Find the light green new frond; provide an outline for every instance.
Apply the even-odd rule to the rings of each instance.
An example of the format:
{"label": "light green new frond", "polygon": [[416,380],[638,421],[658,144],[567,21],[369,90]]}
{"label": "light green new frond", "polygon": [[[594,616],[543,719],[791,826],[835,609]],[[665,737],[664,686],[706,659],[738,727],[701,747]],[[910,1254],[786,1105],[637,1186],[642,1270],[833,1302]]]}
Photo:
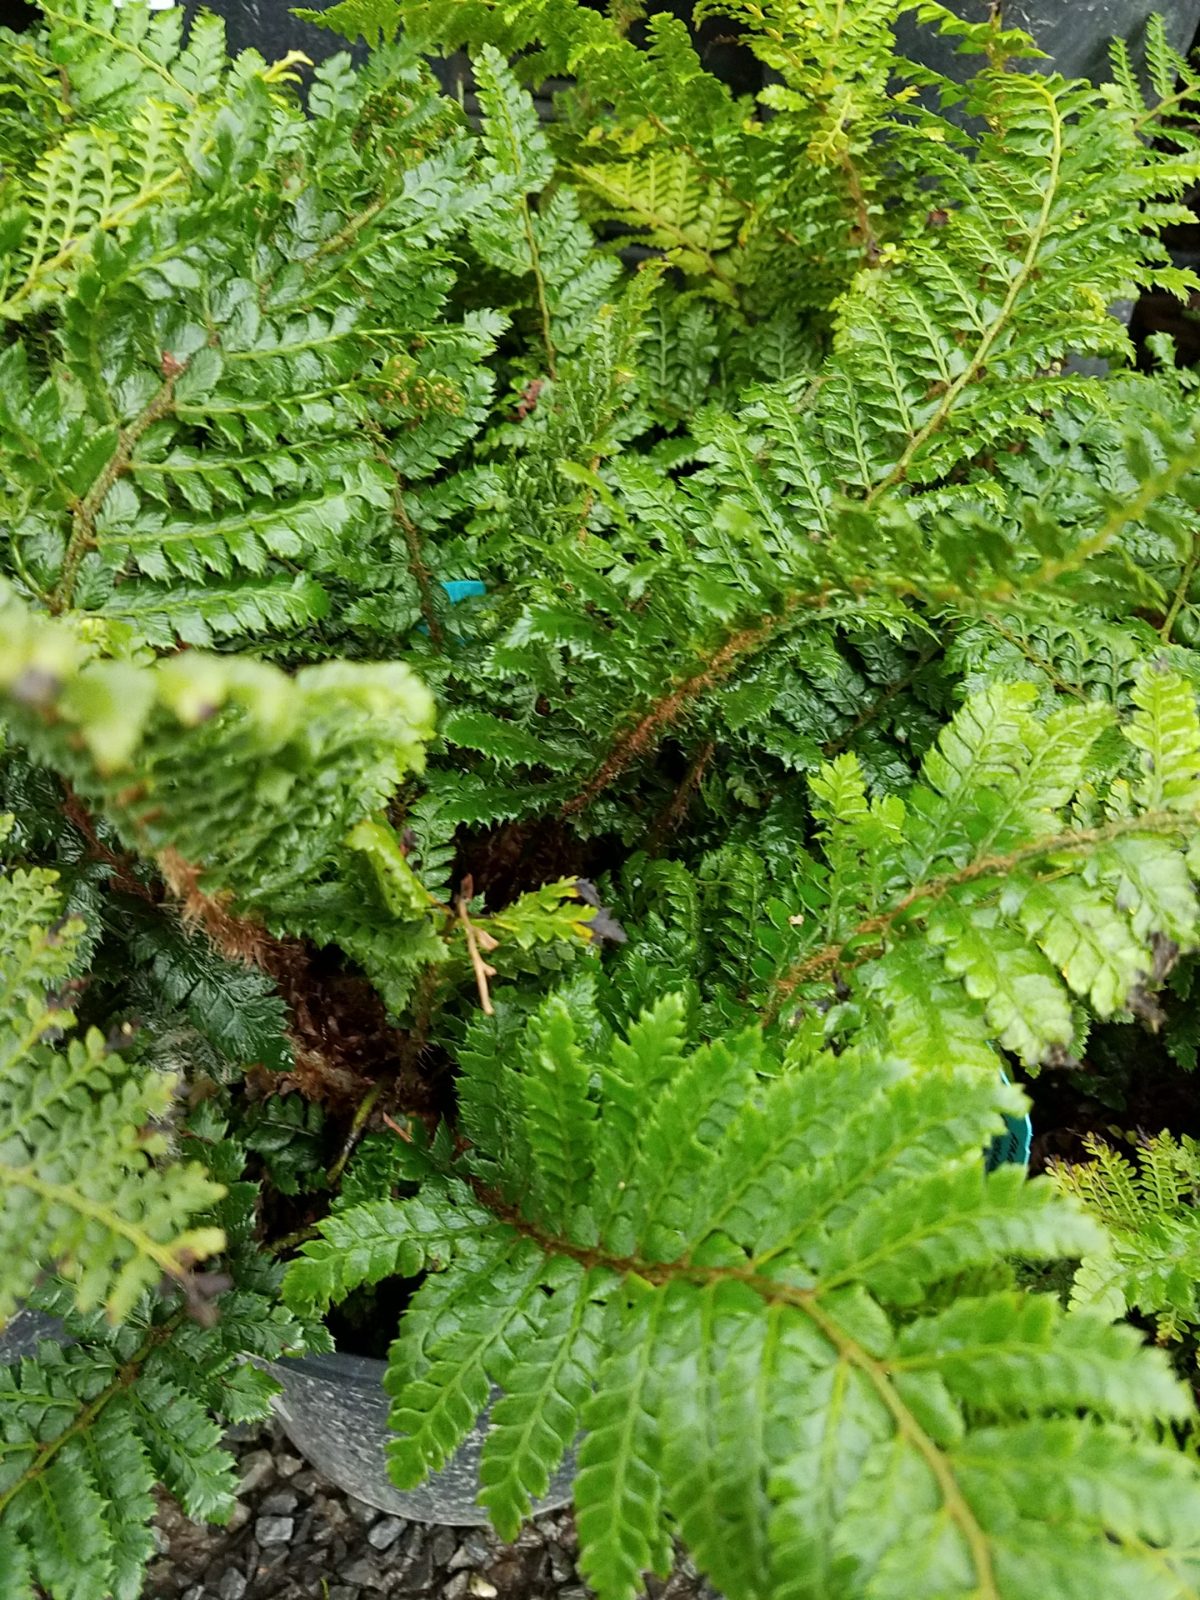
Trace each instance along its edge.
{"label": "light green new frond", "polygon": [[400,12],[395,0],[340,0],[324,9],[294,8],[293,14],[305,21],[338,33],[352,41],[361,36],[369,46],[376,47],[381,41],[391,43],[400,24]]}
{"label": "light green new frond", "polygon": [[[1159,748],[1158,768],[1180,772],[1178,793],[1117,781],[1128,763],[1115,736],[1115,713],[1101,704],[1067,706],[1039,720],[1033,684],[1001,684],[966,702],[925,757],[921,781],[902,795],[867,798],[859,775],[844,757],[815,777],[814,792],[828,869],[805,892],[805,904],[820,906],[819,917],[802,917],[798,954],[776,983],[773,1010],[799,989],[813,997],[836,976],[869,996],[892,1044],[912,1060],[987,1059],[987,1042],[995,1040],[1030,1064],[1063,1057],[1074,1037],[1073,998],[1084,999],[1099,1016],[1145,1011],[1148,993],[1161,983],[1179,948],[1190,948],[1200,932],[1200,914],[1189,855],[1195,810],[1189,753],[1197,723],[1193,690],[1180,679],[1144,670],[1135,689],[1145,706],[1122,730],[1133,746]],[[1096,788],[1111,795],[1107,817],[1085,826]],[[936,962],[963,990],[959,1000],[943,992]]]}
{"label": "light green new frond", "polygon": [[1137,1331],[1082,1312],[1065,1316],[1053,1298],[1000,1293],[985,1299],[967,1299],[936,1316],[918,1321],[900,1335],[893,1364],[894,1372],[936,1372],[954,1395],[986,1414],[1005,1414],[1014,1403],[1031,1413],[1078,1408],[1113,1418],[1170,1418],[1180,1416],[1184,1397],[1165,1363],[1138,1362],[1138,1381],[1132,1382],[1129,1361],[1142,1347]]}
{"label": "light green new frond", "polygon": [[878,1033],[882,1046],[919,1071],[923,1064],[952,1065],[992,1075],[997,1061],[984,1005],[967,992],[966,983],[949,975],[932,940],[898,939],[883,958],[863,965],[861,987],[873,1008],[867,1034]]}
{"label": "light green new frond", "polygon": [[476,58],[474,66],[478,94],[483,114],[483,143],[496,168],[512,179],[517,190],[524,194],[540,191],[552,176],[554,163],[533,102],[521,87],[500,51],[485,45]]}
{"label": "light green new frond", "polygon": [[531,1165],[526,1176],[527,1206],[535,1221],[574,1216],[586,1202],[592,1186],[593,1151],[597,1135],[595,1102],[589,1096],[591,1071],[575,1029],[573,1008],[560,998],[552,998],[542,1005],[527,1032],[528,1057],[522,1079],[523,1121]]}
{"label": "light green new frond", "polygon": [[637,229],[639,239],[663,251],[682,271],[693,277],[710,278],[718,293],[724,283],[727,294],[729,279],[716,259],[729,247],[744,213],[727,199],[719,188],[698,173],[688,152],[657,150],[651,154],[628,162],[576,166],[573,172],[600,201],[600,215]]}
{"label": "light green new frond", "polygon": [[1137,1141],[1131,1158],[1095,1135],[1085,1138],[1086,1161],[1070,1164],[1056,1161],[1050,1169],[1055,1182],[1101,1220],[1111,1236],[1105,1248],[1083,1257],[1072,1286],[1072,1305],[1116,1317],[1133,1308],[1155,1318],[1160,1340],[1174,1340],[1200,1321],[1196,1284],[1200,1269],[1200,1217],[1195,1204],[1200,1188],[1200,1157],[1192,1138],[1176,1139],[1166,1132]]}
{"label": "light green new frond", "polygon": [[1035,728],[1029,714],[1036,697],[1032,684],[1003,685],[973,698],[955,717],[922,762],[921,776],[926,787],[915,790],[907,802],[913,817],[907,832],[920,849],[923,862],[931,866],[939,862],[958,863],[968,839],[964,829],[977,823],[979,793],[1017,781],[1032,756]]}
{"label": "light green new frond", "polygon": [[144,1130],[171,1109],[174,1085],[170,1078],[130,1066],[108,1050],[96,1029],[55,1049],[47,1039],[73,1027],[74,1015],[52,992],[74,974],[82,922],[63,919],[53,873],[17,871],[0,879],[0,1227],[4,1264],[0,1277],[0,1317],[7,1317],[35,1284],[47,1262],[57,1263],[83,1309],[103,1302],[114,1319],[125,1316],[141,1293],[164,1275],[182,1277],[191,1261],[222,1248],[220,1228],[189,1225],[191,1217],[209,1208],[222,1191],[196,1164],[167,1162],[165,1140]]}
{"label": "light green new frond", "polygon": [[840,827],[854,832],[864,823],[869,813],[865,780],[860,763],[853,755],[843,754],[819,769],[810,780],[814,820],[823,827],[830,839],[835,838]]}
{"label": "light green new frond", "polygon": [[183,16],[144,7],[128,9],[104,0],[50,0],[41,8],[50,25],[50,50],[70,71],[72,85],[87,110],[102,116],[118,116],[152,96],[185,109],[194,109],[198,91],[215,88],[225,64],[223,28],[214,18],[203,19],[197,31],[185,29]]}
{"label": "light green new frond", "polygon": [[484,1241],[480,1249],[465,1259],[461,1274],[439,1273],[428,1277],[406,1312],[402,1336],[393,1347],[384,1386],[393,1399],[389,1422],[397,1436],[389,1445],[389,1470],[399,1487],[412,1487],[432,1471],[439,1470],[463,1441],[488,1400],[496,1375],[511,1368],[514,1353],[539,1333],[550,1304],[540,1285],[545,1265],[540,1253],[527,1241],[512,1238]]}
{"label": "light green new frond", "polygon": [[1066,1049],[1074,1035],[1074,1022],[1069,994],[1048,957],[1003,922],[993,907],[961,907],[948,903],[936,909],[928,921],[929,939],[942,949],[947,971],[962,981],[968,995],[982,1002],[990,1029],[1002,1045],[1026,1062],[1037,1064],[1048,1044]]}
{"label": "light green new frond", "polygon": [[1145,942],[1135,936],[1130,922],[1115,909],[1109,895],[1075,877],[1056,883],[1015,878],[1010,885],[1021,927],[1059,970],[1072,990],[1086,998],[1098,1014],[1105,1017],[1123,1009],[1129,996],[1152,967]]}
{"label": "light green new frond", "polygon": [[669,1085],[683,1065],[685,1011],[680,995],[667,995],[632,1024],[626,1038],[614,1037],[606,1061],[600,1068],[606,1114],[597,1127],[595,1138],[595,1195],[603,1213],[606,1195],[610,1213],[618,1207],[620,1199],[619,1185],[637,1145],[646,1104],[658,1086]]}
{"label": "light green new frond", "polygon": [[[1187,945],[1197,924],[1197,901],[1186,858],[1163,837],[1133,835],[1111,840],[1099,848],[1088,871],[1114,894],[1116,903],[1129,917],[1134,936],[1152,947],[1161,940]],[[1157,976],[1157,964],[1151,975]]]}
{"label": "light green new frond", "polygon": [[1137,1170],[1129,1160],[1101,1139],[1094,1137],[1086,1148],[1093,1159],[1086,1163],[1072,1165],[1060,1163],[1052,1171],[1063,1188],[1084,1200],[1109,1228],[1134,1232],[1143,1219],[1144,1199],[1137,1182]]}
{"label": "light green new frond", "polygon": [[1097,1247],[1103,1237],[1098,1228],[1078,1211],[1064,1208],[1050,1184],[1032,1184],[1022,1191],[1026,1175],[1018,1168],[1002,1167],[985,1179],[980,1162],[918,1178],[895,1188],[859,1213],[851,1224],[818,1253],[820,1282],[835,1287],[855,1280],[894,1304],[919,1303],[930,1285],[991,1258],[997,1251],[1039,1259],[1082,1254]]}
{"label": "light green new frond", "polygon": [[61,297],[70,287],[94,237],[128,229],[168,192],[183,190],[182,131],[167,107],[150,103],[120,137],[99,127],[69,133],[38,162],[19,201],[25,222],[12,241],[0,270],[0,318],[11,320],[24,317]]}
{"label": "light green new frond", "polygon": [[1194,689],[1178,676],[1147,669],[1132,690],[1137,711],[1125,728],[1126,737],[1142,751],[1143,774],[1135,786],[1136,799],[1147,808],[1164,807],[1193,810],[1200,804],[1200,722]]}
{"label": "light green new frond", "polygon": [[632,1600],[642,1589],[643,1573],[667,1574],[671,1563],[671,1545],[665,1522],[660,1462],[661,1444],[660,1410],[664,1373],[658,1336],[665,1310],[663,1296],[649,1294],[631,1284],[628,1303],[613,1307],[605,1341],[605,1356],[581,1419],[585,1430],[574,1488],[575,1511],[581,1546],[580,1573],[603,1600]]}

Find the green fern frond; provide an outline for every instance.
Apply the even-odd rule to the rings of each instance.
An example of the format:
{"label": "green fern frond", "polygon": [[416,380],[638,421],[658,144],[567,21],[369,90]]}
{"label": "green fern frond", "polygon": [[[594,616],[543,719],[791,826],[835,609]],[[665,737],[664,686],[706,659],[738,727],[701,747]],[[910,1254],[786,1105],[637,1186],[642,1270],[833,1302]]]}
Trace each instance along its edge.
{"label": "green fern frond", "polygon": [[1193,1139],[1162,1134],[1133,1141],[1132,1160],[1095,1134],[1084,1138],[1088,1160],[1078,1163],[1054,1162],[1050,1172],[1061,1190],[1074,1196],[1103,1222],[1111,1237],[1107,1249],[1085,1255],[1076,1273],[1072,1289],[1072,1305],[1118,1317],[1133,1309],[1155,1318],[1160,1341],[1177,1340],[1200,1320],[1200,1307],[1195,1290],[1200,1241],[1195,1201],[1200,1185],[1200,1154]]}
{"label": "green fern frond", "polygon": [[706,186],[696,174],[686,152],[657,151],[631,162],[575,167],[574,172],[604,204],[601,214],[645,230],[644,241],[662,250],[682,271],[697,276],[711,275],[719,288],[723,280],[728,288],[728,276],[716,258],[730,245],[743,213],[714,185]]}
{"label": "green fern frond", "polygon": [[322,10],[310,8],[294,8],[293,14],[302,20],[333,31],[352,41],[361,36],[370,47],[392,41],[400,24],[400,15],[394,0],[340,0]]}
{"label": "green fern frond", "polygon": [[[1036,1566],[1095,1547],[1103,1571],[1150,1575],[1157,1561],[1187,1560],[1197,1487],[1190,1470],[1149,1442],[1147,1425],[1184,1403],[1165,1366],[1127,1331],[1066,1317],[1045,1298],[994,1293],[932,1313],[918,1309],[932,1285],[1008,1254],[1045,1258],[1094,1250],[1102,1235],[1080,1212],[1013,1170],[985,1177],[980,1150],[1019,1097],[991,1076],[943,1067],[918,1078],[868,1051],[823,1052],[790,1071],[751,1029],[656,1072],[656,1041],[677,1049],[679,1000],[613,1035],[582,990],[565,991],[496,1037],[496,1053],[473,1058],[470,1073],[486,1071],[506,1123],[478,1115],[456,1179],[427,1181],[421,1202],[369,1202],[329,1220],[289,1273],[288,1292],[299,1306],[336,1294],[334,1235],[379,1237],[380,1264],[431,1247],[439,1262],[403,1319],[390,1370],[397,1482],[410,1483],[446,1459],[496,1387],[513,1387],[486,1445],[485,1501],[509,1531],[580,1429],[585,1434],[576,1486],[583,1569],[603,1599],[634,1596],[645,1570],[663,1569],[668,1512],[706,1570],[732,1599],[762,1594],[826,1595],[832,1573],[848,1595],[866,1595],[920,1558],[948,1595],[1024,1596],[1007,1506],[1037,1446],[1056,1462],[1055,1517],[1047,1522],[1028,1505],[1016,1524]],[[565,1093],[589,1101],[573,1128],[592,1131],[564,1168],[559,1121],[545,1110]],[[896,1471],[921,1486],[919,1511],[881,1491]],[[880,1134],[877,1158],[863,1162],[861,1135],[870,1126]],[[1114,1488],[1142,1470],[1148,1487],[1123,1499]],[[1092,1420],[1075,1415],[1085,1388]]]}
{"label": "green fern frond", "polygon": [[[825,906],[772,999],[772,1009],[823,979],[855,983],[859,967],[876,1005],[902,1012],[900,997],[937,984],[934,951],[964,987],[982,1040],[989,1033],[1029,1064],[1068,1047],[1073,1036],[1072,995],[1086,999],[1101,1017],[1125,1010],[1141,987],[1162,983],[1164,950],[1191,946],[1197,937],[1197,900],[1188,864],[1200,786],[1199,725],[1194,692],[1179,679],[1150,670],[1133,690],[1137,709],[1124,728],[1125,757],[1104,738],[1115,722],[1112,710],[1099,704],[1067,706],[1040,724],[1029,715],[1037,694],[1032,684],[1000,686],[968,702],[924,759],[921,783],[906,795],[867,800],[855,762],[843,757],[813,782],[831,876],[814,884],[807,897]],[[1088,818],[1079,809],[1096,785],[1111,786],[1108,815]],[[1118,774],[1136,765],[1136,750],[1146,773],[1127,791]],[[907,946],[918,927],[930,942]]]}
{"label": "green fern frond", "polygon": [[221,1299],[221,1318],[204,1327],[188,1318],[186,1307],[157,1297],[140,1299],[120,1326],[112,1327],[101,1316],[75,1316],[61,1283],[38,1290],[37,1306],[65,1319],[60,1343],[45,1340],[34,1354],[0,1369],[0,1399],[5,1415],[4,1449],[0,1456],[0,1566],[13,1597],[42,1592],[52,1600],[137,1600],[154,1546],[151,1523],[159,1507],[151,1492],[160,1483],[192,1520],[226,1520],[235,1505],[235,1462],[223,1443],[224,1423],[261,1421],[269,1413],[274,1381],[243,1359],[247,1350],[270,1361],[304,1347],[306,1329],[272,1300],[273,1272],[260,1266]]}
{"label": "green fern frond", "polygon": [[0,1278],[0,1317],[7,1318],[36,1283],[45,1262],[56,1262],[83,1309],[104,1302],[114,1320],[125,1315],[141,1293],[164,1275],[182,1277],[191,1261],[222,1248],[221,1229],[189,1223],[222,1192],[196,1164],[165,1164],[166,1140],[148,1129],[166,1116],[172,1104],[173,1080],[128,1066],[95,1029],[54,1046],[75,1025],[74,1013],[57,993],[76,970],[82,923],[62,917],[55,872],[19,869],[0,878],[0,1095],[0,1237],[6,1262]]}
{"label": "green fern frond", "polygon": [[555,162],[534,106],[499,51],[485,44],[473,62],[482,115],[482,142],[487,155],[486,168],[503,180],[496,207],[472,228],[472,240],[486,261],[504,271],[532,277],[547,371],[555,377],[560,353],[577,348],[589,317],[616,276],[616,265],[592,254],[590,233],[581,220],[571,192],[560,188],[551,195],[543,194],[554,174]]}
{"label": "green fern frond", "polygon": [[[432,722],[431,698],[405,667],[342,664],[306,669],[293,680],[266,664],[188,653],[149,666],[92,658],[67,625],[39,619],[10,598],[4,605],[5,641],[0,683],[10,724],[19,728],[30,752],[70,777],[78,792],[102,806],[130,847],[161,860],[166,851],[204,874],[208,892],[233,890],[246,908],[264,907],[338,856],[350,825],[385,802],[406,771],[419,767]],[[256,813],[251,797],[270,791],[280,811]],[[198,764],[209,763],[212,782],[197,784]],[[311,785],[320,772],[322,799]],[[329,786],[335,769],[346,781]]]}

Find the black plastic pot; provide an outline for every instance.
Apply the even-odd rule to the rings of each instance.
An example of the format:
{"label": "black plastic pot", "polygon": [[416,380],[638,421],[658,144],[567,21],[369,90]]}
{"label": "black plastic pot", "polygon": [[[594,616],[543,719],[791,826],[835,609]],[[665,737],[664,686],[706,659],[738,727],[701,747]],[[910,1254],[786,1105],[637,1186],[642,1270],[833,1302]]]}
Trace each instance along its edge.
{"label": "black plastic pot", "polygon": [[[1136,59],[1141,59],[1147,18],[1155,11],[1163,16],[1171,43],[1182,52],[1190,47],[1200,24],[1200,0],[1002,0],[1003,23],[1028,30],[1064,76],[1103,79],[1107,74],[1109,39],[1118,36],[1128,39]],[[256,48],[270,60],[298,48],[316,61],[348,46],[334,33],[297,20],[289,11],[294,0],[204,0],[206,7],[225,17],[230,49]],[[715,17],[701,27],[697,40],[708,69],[743,93],[754,86],[747,79],[747,53],[732,44],[732,26]],[[900,51],[952,77],[962,77],[972,69],[967,58],[955,56],[953,41],[939,39],[929,28],[919,26],[911,15],[900,20],[897,31]],[[949,0],[950,8],[969,21],[986,20],[994,0]],[[693,9],[692,0],[651,0],[647,12],[669,11],[687,20]],[[199,9],[198,0],[187,0],[187,11]],[[324,0],[309,0],[318,7]]]}
{"label": "black plastic pot", "polygon": [[[1144,38],[1147,19],[1156,12],[1163,17],[1170,42],[1178,51],[1188,51],[1200,25],[1200,0],[1002,0],[1001,13],[1004,25],[1025,29],[1052,60],[1029,63],[1038,70],[1055,69],[1068,78],[1083,77],[1098,83],[1108,76],[1109,41],[1117,36],[1126,39],[1136,62],[1144,58]],[[954,55],[954,43],[918,26],[911,15],[901,19],[896,32],[899,50],[953,79],[963,79],[973,70],[972,59]],[[991,0],[949,0],[950,8],[967,21],[985,21],[992,10]]]}
{"label": "black plastic pot", "polygon": [[[256,49],[270,62],[294,50],[301,51],[315,62],[351,47],[335,32],[301,21],[290,14],[290,6],[304,0],[185,0],[184,9],[190,16],[202,9],[214,12],[225,19],[227,46],[232,55],[250,47]],[[328,0],[307,0],[313,9],[323,9]],[[352,53],[360,59],[366,52],[360,40]]]}

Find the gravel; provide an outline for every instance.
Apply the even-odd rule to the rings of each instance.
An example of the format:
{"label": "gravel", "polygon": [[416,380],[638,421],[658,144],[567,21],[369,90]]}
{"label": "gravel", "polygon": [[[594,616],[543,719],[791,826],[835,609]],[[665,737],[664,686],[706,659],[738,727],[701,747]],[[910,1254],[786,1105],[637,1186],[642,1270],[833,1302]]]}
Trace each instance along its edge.
{"label": "gravel", "polygon": [[[383,1513],[338,1490],[303,1461],[277,1429],[233,1445],[239,1460],[238,1502],[225,1527],[192,1524],[164,1497],[154,1532],[159,1553],[149,1568],[142,1600],[419,1600],[590,1600],[576,1569],[577,1542],[570,1512],[550,1513],[528,1524],[513,1545],[503,1545],[489,1529],[441,1527],[410,1522]],[[649,1600],[720,1600],[684,1558],[667,1581],[648,1580]]]}

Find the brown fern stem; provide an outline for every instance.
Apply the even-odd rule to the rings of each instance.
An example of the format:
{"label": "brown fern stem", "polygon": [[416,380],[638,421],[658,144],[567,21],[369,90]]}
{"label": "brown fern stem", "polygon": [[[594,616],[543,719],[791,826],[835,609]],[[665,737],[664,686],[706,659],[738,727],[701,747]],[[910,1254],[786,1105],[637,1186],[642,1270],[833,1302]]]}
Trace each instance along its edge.
{"label": "brown fern stem", "polygon": [[1164,810],[1118,820],[1095,828],[1068,831],[1029,842],[1008,853],[980,857],[957,870],[915,885],[890,908],[863,919],[845,937],[831,942],[798,961],[775,981],[772,996],[762,1014],[765,1022],[773,1021],[796,990],[805,983],[857,965],[866,957],[862,954],[846,956],[850,946],[864,939],[885,938],[905,914],[921,903],[934,903],[954,889],[986,877],[1002,877],[1028,863],[1049,856],[1078,853],[1131,833],[1172,833],[1195,828],[1200,821],[1197,812]]}
{"label": "brown fern stem", "polygon": [[880,257],[879,243],[871,220],[869,207],[858,170],[847,151],[842,151],[839,164],[844,177],[855,216],[854,243],[860,247],[868,266],[873,267],[878,264]]}
{"label": "brown fern stem", "polygon": [[674,832],[684,817],[706,769],[715,753],[715,740],[708,739],[701,746],[694,757],[671,799],[654,823],[647,837],[646,848],[652,853],[658,852],[664,839]]}
{"label": "brown fern stem", "polygon": [[818,596],[790,596],[779,612],[765,616],[754,626],[741,629],[728,638],[704,668],[684,680],[657,701],[626,734],[619,738],[604,761],[581,791],[563,805],[561,814],[566,818],[580,813],[640,757],[654,747],[667,729],[674,724],[691,703],[723,680],[740,660],[762,647],[778,630],[801,603],[821,604],[824,600],[824,591]]}
{"label": "brown fern stem", "polygon": [[[562,815],[573,816],[583,810],[637,759],[648,752],[693,701],[725,678],[738,662],[766,644],[790,614],[799,607],[823,608],[829,604],[831,592],[827,586],[816,592],[790,594],[778,613],[732,635],[703,669],[681,682],[647,711],[634,728],[620,738],[582,791],[563,804]],[[1141,487],[1133,497],[1114,507],[1097,530],[1065,556],[1046,559],[1024,582],[1030,591],[1051,585],[1062,576],[1079,570],[1090,560],[1107,549],[1123,528],[1134,522],[1158,499],[1171,491],[1182,478],[1195,469],[1196,458],[1191,454],[1179,457]],[[925,598],[938,605],[948,604],[980,614],[983,608],[1012,598],[1011,579],[1001,579],[991,588],[973,593],[952,583],[929,588]],[[851,595],[862,590],[864,579],[849,579],[841,586]],[[904,584],[904,592],[920,595],[919,586]],[[868,503],[883,486],[883,481],[866,498]]]}
{"label": "brown fern stem", "polygon": [[139,441],[153,424],[168,415],[173,405],[176,380],[186,367],[168,354],[163,354],[164,381],[148,404],[129,426],[119,432],[116,448],[84,496],[74,504],[72,515],[72,529],[58,581],[50,597],[49,606],[51,613],[57,615],[71,607],[80,566],[84,557],[96,544],[96,519],[111,489],[129,469],[134,451]]}
{"label": "brown fern stem", "polygon": [[202,869],[188,862],[172,847],[168,846],[157,854],[157,865],[165,883],[179,904],[181,918],[186,925],[200,930],[224,957],[239,964],[256,967],[274,977],[280,976],[284,945],[269,934],[265,927],[251,919],[238,916],[229,910],[230,895],[210,895],[199,888]]}
{"label": "brown fern stem", "polygon": [[532,211],[527,197],[522,197],[520,204],[524,231],[529,252],[536,291],[543,341],[547,362],[547,373],[551,380],[557,379],[557,356],[552,329],[552,324],[544,275],[542,268],[541,255],[533,223]]}
{"label": "brown fern stem", "polygon": [[62,780],[65,796],[62,807],[63,813],[86,841],[88,857],[104,864],[110,869],[112,886],[123,893],[143,900],[152,905],[158,905],[158,897],[154,890],[137,878],[135,871],[135,858],[126,853],[114,851],[100,841],[94,820],[75,791],[66,780]]}
{"label": "brown fern stem", "polygon": [[380,1078],[369,1088],[356,1109],[348,1132],[338,1155],[326,1172],[326,1184],[331,1189],[335,1187],[348,1161],[364,1132],[372,1112],[385,1087],[384,1079]]}
{"label": "brown fern stem", "polygon": [[1172,633],[1180,612],[1186,602],[1190,587],[1200,561],[1200,528],[1193,529],[1191,549],[1160,630],[1160,637],[1164,643],[1170,643]]}
{"label": "brown fern stem", "polygon": [[431,576],[424,558],[421,536],[408,511],[404,496],[405,485],[383,447],[382,434],[373,425],[370,430],[376,442],[375,458],[387,469],[393,481],[392,510],[393,520],[401,531],[406,545],[408,570],[418,589],[421,613],[431,639],[440,650],[444,645],[445,637],[435,602]]}

